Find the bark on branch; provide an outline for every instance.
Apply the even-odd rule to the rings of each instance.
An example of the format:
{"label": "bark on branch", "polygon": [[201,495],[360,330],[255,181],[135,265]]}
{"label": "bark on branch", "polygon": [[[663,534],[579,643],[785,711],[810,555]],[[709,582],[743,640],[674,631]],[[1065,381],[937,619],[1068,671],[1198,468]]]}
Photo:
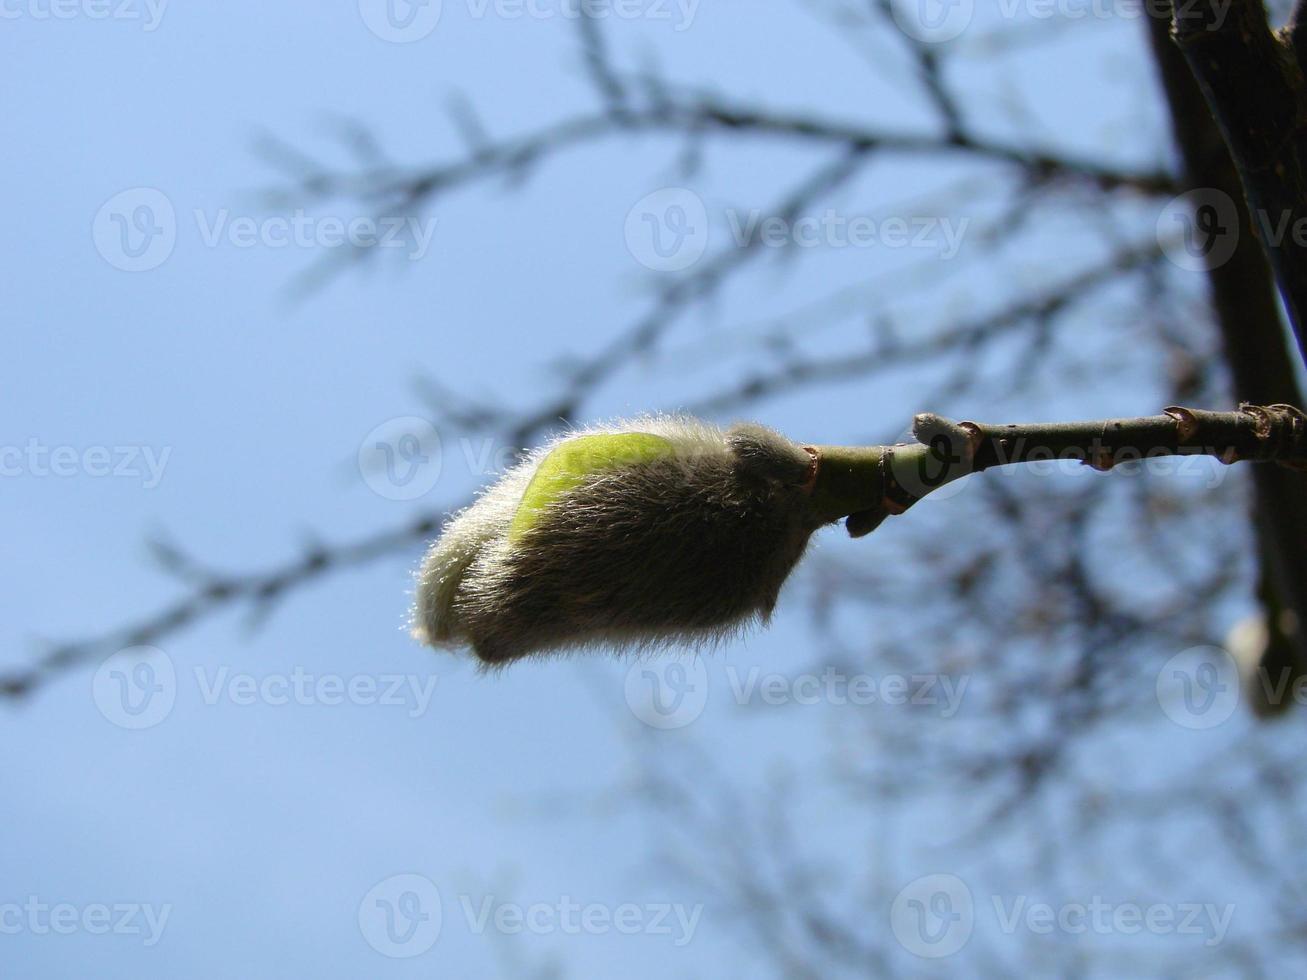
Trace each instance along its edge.
{"label": "bark on branch", "polygon": [[1200,0],[1174,6],[1172,33],[1204,95],[1228,145],[1252,213],[1253,224],[1270,263],[1288,311],[1301,353],[1307,358],[1307,242],[1297,240],[1307,229],[1307,87],[1297,52],[1306,46],[1296,22],[1280,37],[1271,31],[1262,0]]}
{"label": "bark on branch", "polygon": [[[1280,305],[1265,251],[1257,243],[1254,220],[1245,199],[1240,178],[1228,148],[1185,57],[1171,36],[1171,13],[1164,18],[1148,17],[1147,26],[1163,92],[1170,110],[1174,138],[1181,157],[1185,190],[1215,191],[1234,201],[1238,234],[1228,261],[1208,267],[1206,275],[1212,312],[1221,335],[1235,400],[1257,403],[1307,404],[1296,377],[1295,358],[1282,325]],[[1256,467],[1253,471],[1253,523],[1259,555],[1257,592],[1268,631],[1264,664],[1278,674],[1287,665],[1296,676],[1307,673],[1307,632],[1298,626],[1307,622],[1307,511],[1300,504],[1307,496],[1307,474],[1276,467]],[[1272,702],[1265,699],[1252,702],[1259,713],[1279,713],[1292,702],[1288,698]]]}
{"label": "bark on branch", "polygon": [[814,510],[830,521],[846,515],[849,534],[858,537],[876,528],[886,516],[902,513],[929,493],[970,474],[1003,465],[1073,459],[1104,472],[1122,463],[1173,455],[1209,455],[1228,465],[1239,461],[1272,462],[1295,469],[1307,470],[1307,414],[1292,405],[1244,405],[1234,412],[1216,412],[1172,406],[1156,416],[1075,422],[996,425],[953,421],[934,414],[920,414],[913,420],[917,444],[868,447],[811,447],[818,464],[812,494]]}

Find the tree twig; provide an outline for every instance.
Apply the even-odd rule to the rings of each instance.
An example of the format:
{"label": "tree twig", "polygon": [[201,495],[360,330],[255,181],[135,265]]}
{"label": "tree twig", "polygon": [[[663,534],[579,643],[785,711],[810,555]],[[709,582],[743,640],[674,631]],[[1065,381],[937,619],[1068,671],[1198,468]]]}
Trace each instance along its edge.
{"label": "tree twig", "polygon": [[1245,403],[1237,411],[1217,412],[1172,406],[1157,416],[1057,423],[991,425],[968,421],[956,422],[928,412],[914,418],[915,444],[866,447],[811,447],[817,463],[812,497],[814,510],[824,519],[848,518],[848,532],[856,538],[874,529],[888,516],[900,514],[928,494],[967,475],[1003,465],[1071,459],[1105,472],[1122,463],[1176,455],[1207,455],[1227,464],[1239,461],[1273,462],[1295,469],[1307,469],[1307,414],[1289,405],[1258,406]]}

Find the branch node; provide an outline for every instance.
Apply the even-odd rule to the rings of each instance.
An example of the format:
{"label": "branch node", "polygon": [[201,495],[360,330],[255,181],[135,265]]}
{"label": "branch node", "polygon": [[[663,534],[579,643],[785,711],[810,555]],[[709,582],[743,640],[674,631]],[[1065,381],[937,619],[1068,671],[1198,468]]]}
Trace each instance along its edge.
{"label": "branch node", "polygon": [[1176,421],[1178,441],[1182,444],[1190,442],[1197,432],[1199,425],[1196,415],[1189,409],[1179,406],[1169,406],[1163,410],[1165,414]]}
{"label": "branch node", "polygon": [[942,438],[946,441],[950,452],[957,452],[965,462],[972,460],[983,441],[983,434],[981,428],[977,423],[968,421],[956,422],[934,413],[922,413],[914,416],[912,431],[918,442],[924,445],[933,446]]}
{"label": "branch node", "polygon": [[1114,454],[1104,449],[1100,449],[1086,455],[1083,463],[1100,472],[1107,472],[1113,469],[1117,461]]}

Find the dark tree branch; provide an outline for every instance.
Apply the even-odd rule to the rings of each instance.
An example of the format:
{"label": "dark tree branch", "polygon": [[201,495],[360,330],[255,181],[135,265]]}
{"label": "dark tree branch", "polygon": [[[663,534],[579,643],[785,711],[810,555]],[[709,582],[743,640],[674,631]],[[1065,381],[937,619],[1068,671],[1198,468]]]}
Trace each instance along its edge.
{"label": "dark tree branch", "polygon": [[1101,190],[1127,189],[1146,194],[1174,194],[1179,189],[1173,175],[1164,172],[1133,171],[1051,149],[1025,147],[976,135],[944,136],[895,131],[864,124],[731,104],[702,93],[691,98],[666,95],[647,104],[566,119],[525,135],[484,144],[460,160],[419,168],[378,167],[351,173],[328,170],[278,140],[265,139],[261,147],[270,162],[286,170],[294,183],[272,201],[300,204],[306,198],[356,197],[376,203],[381,209],[412,209],[467,184],[501,175],[519,174],[545,155],[625,133],[748,135],[790,139],[862,152],[875,150],[905,155],[961,155],[1018,167],[1029,177],[1043,182],[1058,179],[1087,181]]}
{"label": "dark tree branch", "polygon": [[[1253,219],[1243,194],[1237,167],[1185,58],[1170,38],[1166,20],[1148,17],[1152,48],[1171,115],[1173,134],[1183,162],[1184,181],[1188,188],[1209,188],[1228,197],[1236,205],[1240,233],[1230,259],[1207,270],[1208,291],[1237,399],[1250,402],[1304,404],[1304,395],[1299,386],[1266,253],[1257,245]],[[1300,505],[1307,496],[1307,475],[1271,466],[1253,469],[1253,521],[1258,543],[1260,585],[1269,633],[1268,658],[1281,664],[1294,663],[1297,670],[1307,670],[1307,631],[1297,624],[1307,624],[1307,510]]]}
{"label": "dark tree branch", "polygon": [[624,115],[627,98],[626,87],[614,69],[608,56],[606,41],[597,18],[597,11],[589,5],[582,5],[577,23],[581,38],[583,61],[593,86],[600,94],[610,113],[619,119]]}
{"label": "dark tree branch", "polygon": [[1254,223],[1273,270],[1298,340],[1299,351],[1307,358],[1307,249],[1293,239],[1307,229],[1307,106],[1302,69],[1291,48],[1271,32],[1262,0],[1200,0],[1173,7],[1172,33],[1188,63],[1225,138],[1254,216]]}
{"label": "dark tree branch", "polygon": [[949,140],[961,140],[966,139],[961,107],[947,86],[944,77],[942,53],[940,46],[924,42],[910,36],[899,27],[892,8],[892,0],[877,0],[876,7],[884,21],[893,26],[910,50],[916,65],[918,76],[928,98],[940,117]]}
{"label": "dark tree branch", "polygon": [[172,548],[161,556],[165,568],[187,584],[186,595],[125,626],[89,639],[56,645],[26,667],[0,673],[0,699],[19,700],[29,695],[43,683],[72,668],[102,659],[126,647],[154,644],[223,609],[244,605],[256,622],[270,613],[290,592],[333,572],[370,563],[378,558],[412,546],[439,531],[440,519],[424,515],[408,524],[346,544],[311,548],[282,564],[263,571],[235,575],[207,572]]}
{"label": "dark tree branch", "polygon": [[1307,66],[1307,0],[1296,0],[1286,26],[1286,34],[1300,70]]}

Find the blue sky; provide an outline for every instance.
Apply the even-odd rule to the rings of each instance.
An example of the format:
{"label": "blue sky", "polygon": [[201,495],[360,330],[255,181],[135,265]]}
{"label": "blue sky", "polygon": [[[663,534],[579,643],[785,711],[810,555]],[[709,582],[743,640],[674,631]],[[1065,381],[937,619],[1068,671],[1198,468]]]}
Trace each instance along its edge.
{"label": "blue sky", "polygon": [[[177,590],[148,560],[146,537],[165,532],[213,568],[242,571],[280,563],[313,538],[345,542],[460,503],[488,477],[467,459],[494,458],[502,446],[444,440],[440,475],[416,502],[375,490],[356,465],[369,434],[425,412],[413,381],[425,374],[466,395],[521,408],[547,394],[556,357],[588,351],[641,311],[657,274],[641,266],[622,238],[629,210],[648,193],[678,184],[676,143],[649,137],[620,139],[543,161],[524,188],[478,183],[422,215],[431,246],[418,263],[394,256],[296,300],[288,288],[322,250],[270,242],[262,193],[280,177],[253,149],[262,132],[342,167],[351,162],[338,137],[342,119],[364,120],[397,162],[416,164],[465,152],[445,105],[460,92],[496,136],[593,108],[568,19],[509,15],[447,0],[435,30],[415,43],[393,44],[370,31],[358,3],[185,5],[126,6],[102,20],[87,2],[54,19],[40,0],[23,0],[0,25],[6,105],[0,135],[8,191],[0,247],[6,274],[0,444],[75,457],[62,477],[27,452],[4,479],[0,526],[13,572],[0,599],[0,664],[23,665],[48,641],[95,635],[157,607]],[[109,675],[80,668],[1,712],[6,845],[0,848],[0,903],[72,906],[80,925],[65,936],[40,929],[41,913],[24,911],[0,948],[12,976],[485,976],[555,961],[572,975],[725,976],[744,973],[725,912],[650,860],[659,835],[620,802],[636,739],[671,753],[694,741],[744,779],[826,744],[812,713],[768,711],[761,721],[730,702],[724,668],[782,670],[817,660],[801,602],[783,609],[773,629],[721,650],[706,668],[713,694],[701,716],[680,730],[651,731],[627,705],[628,666],[594,659],[523,665],[488,679],[460,659],[419,649],[403,631],[416,548],[295,593],[256,631],[238,614],[221,614],[161,644],[175,675],[166,716],[138,731],[115,724]],[[614,49],[630,64],[654,57],[668,77],[795,111],[832,106],[831,91],[849,91],[845,116],[907,128],[926,124],[920,97],[895,85],[890,62],[870,65],[803,6],[701,0],[690,18],[609,23]],[[736,363],[681,353],[773,314],[831,284],[954,275],[916,254],[871,249],[778,262],[685,323],[661,355],[620,374],[589,405],[595,418],[676,406],[736,375]],[[1030,54],[1013,73],[1036,124],[1072,150],[1105,158],[1141,149],[1130,137],[1149,114],[1100,96],[1071,135],[1056,127],[1077,89],[1126,95],[1149,80],[1135,23],[1088,24],[1074,49],[1084,77],[1067,69],[1065,44]],[[866,393],[784,398],[761,408],[761,419],[812,441],[851,441],[899,431],[917,406],[901,380]],[[709,207],[764,207],[776,198],[778,170],[800,174],[823,161],[809,150],[762,142],[714,153],[692,186]],[[143,188],[166,199],[176,214],[176,241],[157,267],[134,273],[115,266],[106,202]],[[952,179],[947,167],[882,163],[834,200],[837,207],[898,214]],[[416,875],[439,890],[440,933],[420,956],[384,956],[376,911],[424,888]],[[569,900],[607,917],[629,904],[637,928],[512,930],[514,906],[562,917]],[[1003,293],[981,270],[948,279],[950,309],[964,314]],[[143,929],[96,934],[83,917],[97,906],[136,908]],[[347,201],[308,209],[314,223],[367,217]],[[1120,388],[1112,413],[1152,409],[1149,390]],[[831,828],[831,842],[869,852],[859,828]],[[845,559],[868,554],[829,531],[820,545]],[[507,928],[481,927],[472,911],[504,906]],[[995,85],[992,133],[1015,126]],[[243,218],[260,229],[250,247],[223,230]],[[838,349],[846,338],[816,330],[812,349]],[[311,688],[303,703],[280,697],[297,678]],[[335,682],[378,687],[336,700]],[[104,452],[123,473],[98,477]],[[1057,72],[1058,90],[1025,83]],[[910,319],[913,299],[884,300]],[[668,932],[651,927],[657,909],[667,909]],[[167,917],[153,936],[145,912]]]}

